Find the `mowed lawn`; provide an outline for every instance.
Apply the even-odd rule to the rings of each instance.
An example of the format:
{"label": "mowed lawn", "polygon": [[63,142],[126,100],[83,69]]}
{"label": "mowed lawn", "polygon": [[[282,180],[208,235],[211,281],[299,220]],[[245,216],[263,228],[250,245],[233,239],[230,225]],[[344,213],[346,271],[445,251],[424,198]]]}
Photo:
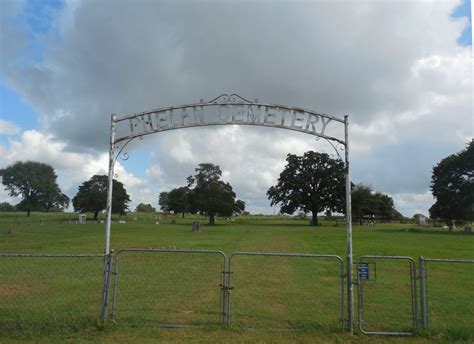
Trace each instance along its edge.
{"label": "mowed lawn", "polygon": [[[413,338],[389,337],[349,336],[340,329],[340,265],[336,259],[234,256],[233,262],[230,327],[220,325],[222,258],[219,254],[198,254],[121,252],[119,256],[114,323],[110,317],[105,326],[98,322],[102,292],[103,259],[99,257],[71,258],[46,258],[0,257],[0,342],[199,342],[240,343],[395,342],[406,343],[434,342],[474,342],[474,265],[438,264],[428,262],[429,310],[430,329]],[[222,250],[228,258],[234,252],[293,252],[338,255],[345,259],[346,237],[345,225],[326,222],[316,228],[307,225],[308,221],[271,217],[250,217],[219,221],[215,227],[204,226],[200,232],[191,232],[191,224],[196,218],[165,217],[158,219],[151,215],[128,215],[125,223],[113,223],[111,245],[116,252],[126,248],[148,248]],[[75,224],[73,214],[34,214],[28,219],[21,214],[0,213],[0,253],[40,253],[97,254],[103,251],[104,225],[89,221],[86,225]],[[434,228],[423,228],[413,224],[377,224],[373,227],[354,226],[354,255],[412,256],[418,264],[418,257],[474,259],[474,235]],[[409,265],[407,260],[393,261],[377,260],[371,267],[369,281],[364,282],[364,329],[377,331],[409,331],[412,327]],[[193,325],[189,328],[159,328],[159,324]],[[357,287],[353,292],[357,300]]]}

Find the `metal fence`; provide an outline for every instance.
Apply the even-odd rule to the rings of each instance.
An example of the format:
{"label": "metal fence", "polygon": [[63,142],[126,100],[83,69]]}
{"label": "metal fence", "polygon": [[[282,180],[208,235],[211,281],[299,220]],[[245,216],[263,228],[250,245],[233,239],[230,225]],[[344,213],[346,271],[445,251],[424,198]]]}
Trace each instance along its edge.
{"label": "metal fence", "polygon": [[[418,327],[418,310],[416,276],[416,264],[413,258],[404,256],[367,256],[360,256],[357,262],[358,305],[359,327],[362,334],[384,335],[396,335],[401,336],[416,334]],[[377,275],[371,279],[366,269],[360,269],[367,266],[367,262],[372,262],[375,267],[377,263]],[[387,309],[390,309],[391,319],[386,319],[380,316],[380,313],[387,313]],[[366,310],[368,301],[370,299],[370,312]],[[366,313],[370,314],[370,322],[366,318]],[[366,328],[368,322],[371,329]],[[393,298],[397,302],[390,302]]]}
{"label": "metal fence", "polygon": [[[334,329],[344,327],[344,281],[345,277],[344,264],[342,258],[336,255],[284,253],[238,252],[229,257],[227,280],[227,295],[225,313],[229,315],[225,324],[235,324],[247,327],[263,327],[277,329],[319,328]],[[284,260],[290,260],[292,264],[281,264]],[[281,309],[281,314],[274,314]],[[257,298],[259,301],[257,306],[255,302]],[[239,263],[235,264],[238,257]],[[270,310],[273,316],[269,316]]]}
{"label": "metal fence", "polygon": [[51,330],[96,324],[101,307],[104,263],[104,255],[88,254],[0,254],[0,331],[4,332],[13,331],[47,332]]}
{"label": "metal fence", "polygon": [[176,327],[206,325],[225,321],[226,314],[224,313],[226,256],[222,251],[214,250],[151,249],[126,249],[116,252],[112,274],[114,275],[112,315],[113,321],[128,324],[137,324],[149,326]]}
{"label": "metal fence", "polygon": [[[0,254],[0,332],[30,331],[36,333],[95,325],[101,313],[105,318],[109,299],[111,304],[109,314],[115,323],[160,326],[194,326],[220,324],[248,327],[290,329],[335,329],[345,325],[345,270],[342,258],[334,255],[287,253],[237,252],[227,258],[224,252],[215,250],[151,249],[123,249],[111,255],[92,254]],[[387,335],[410,335],[418,333],[419,321],[423,329],[441,333],[458,331],[462,338],[472,338],[472,325],[474,290],[471,285],[474,272],[474,260],[419,258],[419,275],[414,259],[404,256],[362,256],[357,260],[358,316],[360,332],[364,334]],[[447,283],[456,292],[452,295],[446,292]],[[103,294],[104,277],[108,286]]]}
{"label": "metal fence", "polygon": [[[438,332],[456,331],[457,332],[473,332],[472,320],[474,315],[474,290],[472,284],[472,277],[474,274],[474,260],[458,259],[440,259],[420,257],[419,262],[420,291],[421,307],[421,323],[423,328]],[[450,291],[457,291],[455,297],[446,291],[446,285],[450,285]]]}

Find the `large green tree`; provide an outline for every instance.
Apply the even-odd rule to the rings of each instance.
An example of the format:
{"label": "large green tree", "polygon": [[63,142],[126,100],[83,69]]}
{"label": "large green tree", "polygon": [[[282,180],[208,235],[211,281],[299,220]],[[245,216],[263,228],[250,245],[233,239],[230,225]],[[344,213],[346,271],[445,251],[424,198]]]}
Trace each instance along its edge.
{"label": "large green tree", "polygon": [[[106,175],[95,175],[88,180],[84,182],[79,188],[77,195],[72,200],[73,205],[76,212],[94,212],[94,219],[97,220],[99,212],[106,209],[108,178]],[[114,213],[124,214],[128,208],[128,204],[130,201],[130,197],[127,193],[122,183],[114,179],[113,184],[112,211]]]}
{"label": "large green tree", "polygon": [[66,195],[62,193],[57,183],[57,175],[52,167],[43,163],[30,161],[22,162],[20,161],[0,170],[0,176],[2,176],[2,183],[12,197],[22,196],[22,200],[17,208],[26,211],[28,217],[31,211],[35,210],[44,211],[55,210],[64,208],[69,205],[69,199]]}
{"label": "large green tree", "polygon": [[389,196],[383,193],[373,191],[369,186],[361,184],[353,185],[351,194],[352,202],[352,216],[362,225],[364,219],[367,220],[375,220],[375,219],[386,222],[390,222],[394,219],[400,220],[404,217],[395,209],[393,199]]}
{"label": "large green tree", "polygon": [[136,207],[135,211],[138,212],[143,212],[147,213],[148,212],[156,212],[156,209],[150,204],[139,203]]}
{"label": "large green tree", "polygon": [[444,219],[451,229],[456,221],[474,221],[474,140],[472,140],[465,149],[460,152],[451,155],[441,160],[438,164],[433,167],[431,183],[430,188],[436,201],[434,205],[429,209],[430,217]]}
{"label": "large green tree", "polygon": [[186,212],[190,212],[192,210],[192,206],[190,203],[190,189],[187,187],[179,187],[174,189],[173,189],[167,193],[167,201],[168,211],[172,211],[176,214],[182,214],[183,219]]}
{"label": "large green tree", "polygon": [[292,214],[299,209],[305,213],[312,212],[312,225],[318,226],[318,221],[317,214],[324,211],[337,212],[344,212],[345,188],[344,164],[342,161],[333,159],[327,154],[309,151],[300,156],[288,154],[286,161],[287,163],[284,169],[280,174],[277,185],[270,187],[266,194],[271,201],[271,205],[281,204],[280,213]]}
{"label": "large green tree", "polygon": [[158,203],[160,207],[161,211],[165,212],[169,212],[170,211],[169,207],[168,196],[168,192],[162,192],[159,194],[159,198]]}
{"label": "large green tree", "polygon": [[235,208],[236,196],[230,184],[220,180],[222,173],[219,166],[208,163],[201,163],[195,170],[196,174],[187,178],[188,186],[190,189],[189,198],[192,210],[209,216],[209,224],[214,226],[216,215],[223,216],[231,216]]}
{"label": "large green tree", "polygon": [[239,215],[243,214],[245,211],[245,207],[246,205],[244,201],[240,200],[236,200],[235,204],[234,205],[234,214]]}
{"label": "large green tree", "polygon": [[376,207],[372,193],[372,189],[368,186],[362,184],[358,184],[353,186],[351,193],[352,217],[358,221],[361,226],[364,219],[372,219],[375,215]]}

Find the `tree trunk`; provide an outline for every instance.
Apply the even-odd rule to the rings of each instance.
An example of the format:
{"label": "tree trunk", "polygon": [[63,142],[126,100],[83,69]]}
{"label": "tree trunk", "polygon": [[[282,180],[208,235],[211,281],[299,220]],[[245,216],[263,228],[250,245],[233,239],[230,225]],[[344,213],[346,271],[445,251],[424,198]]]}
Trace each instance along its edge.
{"label": "tree trunk", "polygon": [[98,218],[99,211],[95,211],[94,214],[93,220],[97,220]]}
{"label": "tree trunk", "polygon": [[28,208],[27,211],[27,215],[25,216],[29,217],[30,216],[31,208]]}
{"label": "tree trunk", "polygon": [[454,225],[454,221],[450,219],[447,219],[446,222],[449,228],[449,231],[452,232]]}
{"label": "tree trunk", "polygon": [[185,212],[183,210],[182,214],[182,218],[186,217],[185,216]]}
{"label": "tree trunk", "polygon": [[211,213],[213,214],[210,214],[209,223],[209,225],[215,225],[215,214]]}
{"label": "tree trunk", "polygon": [[312,211],[312,220],[313,226],[319,226],[317,214],[317,211]]}

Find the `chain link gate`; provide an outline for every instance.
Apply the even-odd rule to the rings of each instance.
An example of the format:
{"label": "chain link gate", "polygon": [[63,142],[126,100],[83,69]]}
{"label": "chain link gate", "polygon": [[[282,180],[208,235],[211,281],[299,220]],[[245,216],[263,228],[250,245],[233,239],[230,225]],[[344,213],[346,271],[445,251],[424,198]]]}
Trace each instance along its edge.
{"label": "chain link gate", "polygon": [[[417,286],[416,281],[417,277],[416,272],[416,264],[413,258],[405,256],[376,256],[366,255],[358,258],[357,263],[357,275],[358,297],[358,306],[359,328],[362,334],[377,335],[388,335],[407,336],[416,334],[418,329],[418,315]],[[363,277],[365,272],[361,271],[360,267],[367,263],[367,260],[373,260],[406,261],[409,263],[410,292],[411,294],[411,309],[412,331],[371,331],[364,329],[364,297],[363,286],[366,279]],[[380,267],[379,269],[379,276],[380,274]]]}
{"label": "chain link gate", "polygon": [[429,258],[419,257],[419,272],[420,284],[421,318],[421,324],[423,329],[428,329],[429,323],[429,309],[428,286],[428,274],[427,263],[444,264],[474,264],[474,260],[460,259],[441,259]]}
{"label": "chain link gate", "polygon": [[[275,253],[267,252],[269,253],[257,252],[237,252],[230,255],[229,258],[228,269],[226,283],[226,300],[223,313],[227,315],[225,322],[229,326],[231,323],[231,292],[236,287],[232,285],[232,279],[234,263],[234,258],[238,256],[249,256],[272,257],[306,258],[315,259],[328,259],[337,261],[339,268],[339,283],[340,287],[339,296],[339,305],[338,309],[339,317],[339,321],[343,330],[345,327],[345,320],[344,305],[345,273],[343,259],[336,255],[313,254],[295,253]],[[286,329],[276,329],[279,330],[288,330]]]}
{"label": "chain link gate", "polygon": [[[226,280],[225,276],[226,266],[226,256],[224,252],[217,250],[196,250],[174,249],[140,249],[124,249],[120,250],[115,254],[114,267],[112,273],[114,276],[114,283],[112,301],[112,312],[111,316],[114,323],[117,323],[117,310],[119,290],[119,273],[120,257],[129,254],[145,254],[150,255],[150,254],[173,255],[215,255],[220,256],[221,259],[219,275],[220,273],[220,284],[216,285],[219,289],[220,296],[219,299],[219,309],[215,311],[220,315],[220,322],[225,324],[226,315],[224,312],[226,292],[225,294],[226,286]],[[192,326],[187,324],[167,323],[159,323],[158,326],[163,327],[187,327]],[[135,283],[137,288],[143,288],[143,285],[139,283]],[[140,279],[134,282],[142,282]],[[123,278],[128,277],[125,274]]]}

